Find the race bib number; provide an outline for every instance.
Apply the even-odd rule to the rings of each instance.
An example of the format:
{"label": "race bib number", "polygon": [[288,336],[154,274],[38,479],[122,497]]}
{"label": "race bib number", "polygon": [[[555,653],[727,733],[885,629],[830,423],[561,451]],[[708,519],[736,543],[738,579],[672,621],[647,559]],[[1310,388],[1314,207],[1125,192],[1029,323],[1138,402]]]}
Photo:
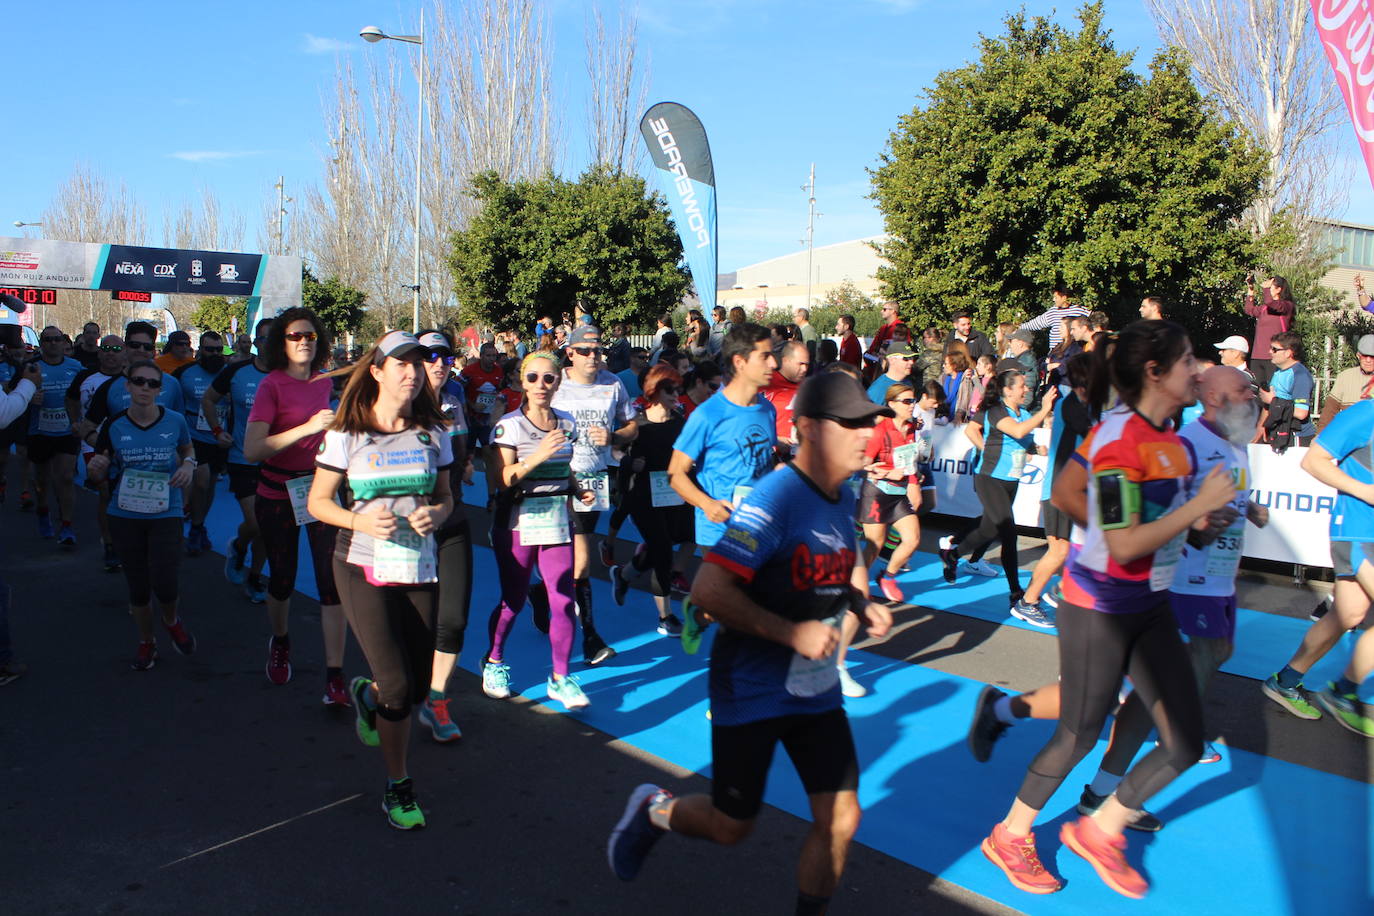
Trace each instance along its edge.
{"label": "race bib number", "polygon": [[548,497],[533,497],[525,499],[520,505],[517,526],[522,546],[536,546],[564,544],[570,542],[567,497],[563,496]]}
{"label": "race bib number", "polygon": [[168,474],[128,469],[121,476],[117,499],[118,508],[125,511],[141,514],[157,514],[169,510],[170,487]]}
{"label": "race bib number", "polygon": [[317,521],[309,512],[307,506],[309,493],[313,480],[313,475],[295,478],[286,481],[285,485],[294,515],[295,525],[302,526]]}
{"label": "race bib number", "polygon": [[734,488],[731,501],[733,507],[737,508],[753,489],[752,486],[739,485]]}
{"label": "race bib number", "polygon": [[1176,536],[1157,551],[1155,555],[1150,578],[1150,589],[1155,592],[1167,590],[1172,585],[1186,539],[1186,531]]}
{"label": "race bib number", "polygon": [[70,424],[66,408],[51,408],[43,407],[38,411],[38,431],[42,433],[66,433],[70,431]]}
{"label": "race bib number", "polygon": [[1233,579],[1238,569],[1243,541],[1243,526],[1233,526],[1219,536],[1210,547],[1205,568],[1205,576]]}
{"label": "race bib number", "polygon": [[668,507],[684,505],[685,501],[671,485],[667,471],[650,471],[651,503],[653,507]]}
{"label": "race bib number", "polygon": [[892,458],[894,469],[909,476],[915,472],[918,457],[919,445],[914,442],[893,449]]}
{"label": "race bib number", "polygon": [[397,516],[397,527],[389,540],[373,539],[373,575],[378,581],[400,584],[432,583],[437,581],[437,569],[435,543],[433,536],[421,536],[412,529],[406,519]]}
{"label": "race bib number", "polygon": [[575,499],[574,508],[576,512],[591,512],[606,511],[610,510],[609,476],[607,472],[602,471],[585,474],[576,474],[576,485],[580,490],[591,491],[595,497],[594,501],[589,504],[583,503],[581,499]]}
{"label": "race bib number", "polygon": [[482,392],[477,395],[476,402],[480,412],[485,414],[490,412],[491,408],[496,404],[499,397],[499,393]]}
{"label": "race bib number", "polygon": [[[839,683],[837,660],[840,645],[838,641],[836,647],[831,653],[821,659],[808,659],[794,652],[784,684],[789,694],[799,697],[815,697],[831,689]],[[821,621],[838,632],[840,628],[841,614]]]}

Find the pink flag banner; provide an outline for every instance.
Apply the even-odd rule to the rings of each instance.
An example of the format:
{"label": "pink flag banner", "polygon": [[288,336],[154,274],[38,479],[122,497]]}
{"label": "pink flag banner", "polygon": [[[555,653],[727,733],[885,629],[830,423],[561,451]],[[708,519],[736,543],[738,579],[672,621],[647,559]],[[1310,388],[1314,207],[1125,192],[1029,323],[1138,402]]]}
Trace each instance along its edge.
{"label": "pink flag banner", "polygon": [[1311,0],[1318,35],[1334,70],[1350,116],[1372,183],[1374,183],[1374,16],[1371,12],[1370,0]]}

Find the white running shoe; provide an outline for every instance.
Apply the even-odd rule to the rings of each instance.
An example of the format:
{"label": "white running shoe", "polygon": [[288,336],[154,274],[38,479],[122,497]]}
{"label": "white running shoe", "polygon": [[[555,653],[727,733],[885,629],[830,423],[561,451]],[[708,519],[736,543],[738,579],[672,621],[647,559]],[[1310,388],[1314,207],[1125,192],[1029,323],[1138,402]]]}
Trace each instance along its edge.
{"label": "white running shoe", "polygon": [[938,546],[940,550],[947,550],[952,549],[953,543],[953,539],[952,535],[945,535],[938,539]]}
{"label": "white running shoe", "polygon": [[844,665],[837,666],[843,696],[850,698],[859,698],[867,695],[868,691],[865,687],[857,682],[849,673]]}
{"label": "white running shoe", "polygon": [[1000,569],[994,566],[984,559],[975,562],[966,560],[961,563],[962,570],[968,573],[988,577],[995,577],[1001,575]]}

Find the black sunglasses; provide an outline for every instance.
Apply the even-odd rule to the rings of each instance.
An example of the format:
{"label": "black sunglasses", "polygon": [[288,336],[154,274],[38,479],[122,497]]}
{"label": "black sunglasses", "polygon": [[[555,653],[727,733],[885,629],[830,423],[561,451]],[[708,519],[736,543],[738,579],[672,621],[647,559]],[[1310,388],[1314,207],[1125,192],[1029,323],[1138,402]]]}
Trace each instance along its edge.
{"label": "black sunglasses", "polygon": [[445,366],[451,367],[456,362],[456,357],[436,350],[429,350],[423,355],[426,362],[434,363],[442,361]]}
{"label": "black sunglasses", "polygon": [[151,342],[147,343],[130,341],[126,341],[125,347],[129,349],[134,349],[151,351],[155,348]]}
{"label": "black sunglasses", "polygon": [[206,354],[222,354],[224,350],[224,346],[200,346],[200,352]]}
{"label": "black sunglasses", "polygon": [[532,384],[542,380],[545,385],[552,386],[557,382],[558,378],[554,373],[545,373],[541,376],[539,373],[531,372],[525,375],[526,382]]}
{"label": "black sunglasses", "polygon": [[144,376],[130,377],[128,380],[129,385],[137,387],[146,387],[154,389],[158,389],[162,387],[162,380],[159,378],[155,378]]}
{"label": "black sunglasses", "polygon": [[583,357],[588,357],[598,355],[602,352],[600,347],[593,347],[576,346],[569,348],[574,352]]}
{"label": "black sunglasses", "polygon": [[906,398],[902,398],[894,399],[893,403],[899,403],[905,405],[911,405],[915,403],[915,399],[908,397]]}
{"label": "black sunglasses", "polygon": [[124,348],[118,345],[100,345],[98,349],[103,352],[108,352],[117,353],[122,352]]}
{"label": "black sunglasses", "polygon": [[818,419],[829,420],[847,429],[872,428],[875,424],[875,418],[872,416],[859,419],[842,418],[831,415],[822,415]]}

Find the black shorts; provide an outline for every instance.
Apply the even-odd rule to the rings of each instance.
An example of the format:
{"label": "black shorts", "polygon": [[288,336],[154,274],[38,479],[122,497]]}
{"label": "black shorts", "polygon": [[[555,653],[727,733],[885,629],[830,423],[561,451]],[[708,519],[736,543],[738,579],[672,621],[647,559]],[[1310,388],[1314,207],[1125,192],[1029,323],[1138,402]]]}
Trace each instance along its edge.
{"label": "black shorts", "polygon": [[12,446],[24,447],[27,443],[28,435],[28,422],[27,415],[22,415],[7,426],[0,429],[0,449],[7,449]]}
{"label": "black shorts", "polygon": [[259,479],[259,466],[233,463],[227,463],[230,489],[236,499],[241,500],[255,496]]}
{"label": "black shorts", "polygon": [[717,810],[736,820],[750,820],[756,817],[762,805],[766,780],[776,745],[781,742],[793,764],[808,795],[858,790],[859,770],[853,738],[844,709],[839,708],[824,713],[791,715],[734,726],[712,725],[712,801]]}
{"label": "black shorts", "polygon": [[192,439],[194,454],[197,464],[207,466],[211,469],[212,473],[217,475],[223,473],[227,466],[228,448],[217,444]]}
{"label": "black shorts", "polygon": [[1041,501],[1044,526],[1044,532],[1047,537],[1054,537],[1066,540],[1070,539],[1073,523],[1071,518],[1051,504],[1051,500],[1047,499]]}
{"label": "black shorts", "polygon": [[890,525],[903,518],[915,515],[916,511],[912,506],[904,493],[899,495],[890,494],[878,489],[874,481],[865,480],[861,492],[859,504],[859,520],[861,524]]}
{"label": "black shorts", "polygon": [[601,511],[580,512],[573,509],[571,523],[573,535],[581,535],[594,534],[601,514]]}
{"label": "black shorts", "polygon": [[56,455],[67,455],[76,456],[79,452],[79,443],[74,435],[55,436],[35,435],[30,436],[27,444],[29,460],[36,464],[44,464]]}

